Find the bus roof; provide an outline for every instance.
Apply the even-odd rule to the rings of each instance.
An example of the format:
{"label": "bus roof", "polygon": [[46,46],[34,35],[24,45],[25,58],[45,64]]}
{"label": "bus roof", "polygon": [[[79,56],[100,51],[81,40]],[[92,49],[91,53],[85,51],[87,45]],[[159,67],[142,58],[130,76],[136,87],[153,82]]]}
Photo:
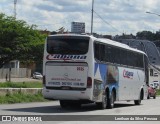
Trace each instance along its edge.
{"label": "bus roof", "polygon": [[73,36],[86,37],[92,37],[90,35],[84,34],[74,34],[70,33],[68,34],[58,34],[50,35],[47,37],[58,36]]}

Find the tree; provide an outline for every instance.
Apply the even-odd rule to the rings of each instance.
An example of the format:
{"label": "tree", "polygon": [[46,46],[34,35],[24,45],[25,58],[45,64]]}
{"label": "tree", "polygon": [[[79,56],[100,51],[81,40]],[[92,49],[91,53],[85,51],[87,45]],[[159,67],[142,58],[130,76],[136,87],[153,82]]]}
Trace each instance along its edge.
{"label": "tree", "polygon": [[29,26],[25,21],[21,20],[17,20],[13,17],[7,16],[4,14],[0,14],[0,67],[12,60],[18,60],[26,62],[29,61],[42,61],[44,41],[45,36],[41,34],[40,33],[37,29],[36,31],[36,26],[34,25]]}
{"label": "tree", "polygon": [[140,32],[137,32],[137,35],[136,35],[139,39],[146,40],[154,41],[155,39],[155,34],[150,31],[144,31]]}
{"label": "tree", "polygon": [[156,31],[155,36],[156,39],[154,40],[160,41],[160,31]]}

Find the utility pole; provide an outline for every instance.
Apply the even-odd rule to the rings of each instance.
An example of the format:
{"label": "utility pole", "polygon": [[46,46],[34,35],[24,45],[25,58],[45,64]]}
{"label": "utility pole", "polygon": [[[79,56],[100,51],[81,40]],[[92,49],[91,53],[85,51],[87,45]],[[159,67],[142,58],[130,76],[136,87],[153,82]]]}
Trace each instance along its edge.
{"label": "utility pole", "polygon": [[92,8],[91,13],[92,11],[91,18],[91,36],[93,33],[93,18],[94,6],[94,0],[92,0]]}
{"label": "utility pole", "polygon": [[16,8],[17,0],[14,0],[14,17],[16,20],[16,16],[17,12],[16,14]]}

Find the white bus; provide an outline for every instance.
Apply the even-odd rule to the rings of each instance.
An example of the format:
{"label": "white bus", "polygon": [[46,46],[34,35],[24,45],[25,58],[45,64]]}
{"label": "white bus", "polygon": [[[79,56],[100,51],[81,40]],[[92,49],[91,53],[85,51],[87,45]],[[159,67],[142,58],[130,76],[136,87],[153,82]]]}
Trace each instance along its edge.
{"label": "white bus", "polygon": [[125,101],[129,101],[133,100],[137,106],[139,105],[143,99],[147,99],[148,91],[147,92],[148,76],[148,59],[145,53],[141,51],[132,48],[127,45],[123,44],[107,39],[101,39],[86,35],[64,34],[59,35],[52,35],[48,36],[46,42],[44,51],[43,74],[44,75],[43,82],[43,94],[44,98],[49,99],[54,99],[59,100],[62,108],[69,106],[80,106],[81,104],[94,102],[103,109],[108,108],[114,108],[114,102],[123,100]]}

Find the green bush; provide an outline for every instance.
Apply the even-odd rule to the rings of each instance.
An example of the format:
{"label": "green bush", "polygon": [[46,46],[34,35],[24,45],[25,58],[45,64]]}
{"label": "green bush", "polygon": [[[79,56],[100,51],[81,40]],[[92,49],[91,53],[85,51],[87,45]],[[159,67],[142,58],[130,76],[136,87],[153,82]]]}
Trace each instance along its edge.
{"label": "green bush", "polygon": [[8,104],[17,103],[32,102],[37,102],[48,101],[44,99],[41,93],[33,94],[26,94],[19,92],[18,93],[14,93],[14,94],[7,93],[6,96],[0,96],[0,103],[3,104],[10,103]]}
{"label": "green bush", "polygon": [[160,89],[158,90],[157,90],[156,94],[159,95],[160,95]]}

